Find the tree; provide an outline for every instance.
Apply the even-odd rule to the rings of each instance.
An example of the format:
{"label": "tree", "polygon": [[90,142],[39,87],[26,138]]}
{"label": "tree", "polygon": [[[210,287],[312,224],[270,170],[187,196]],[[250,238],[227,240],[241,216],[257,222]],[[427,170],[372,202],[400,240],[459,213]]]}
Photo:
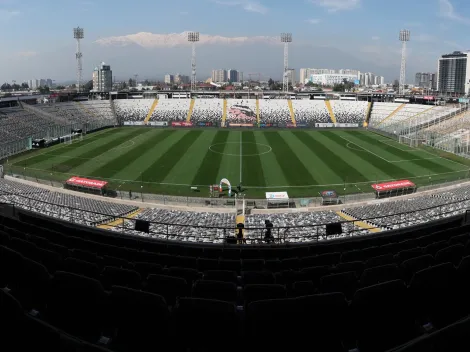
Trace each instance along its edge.
{"label": "tree", "polygon": [[135,87],[134,81],[131,77],[128,82],[128,86],[131,87]]}
{"label": "tree", "polygon": [[65,89],[65,86],[60,85],[56,87],[57,90],[61,90]]}
{"label": "tree", "polygon": [[42,94],[46,94],[50,92],[49,86],[48,88],[47,86],[43,87],[42,86],[38,88],[39,92]]}
{"label": "tree", "polygon": [[273,84],[274,86],[274,82],[271,77],[268,81],[268,85],[271,87]]}
{"label": "tree", "polygon": [[393,88],[396,92],[398,90],[399,86],[399,82],[396,78],[393,82]]}
{"label": "tree", "polygon": [[22,89],[29,89],[29,87],[27,83],[22,83],[21,86]]}
{"label": "tree", "polygon": [[20,90],[21,86],[15,83],[11,86],[12,89],[16,91]]}

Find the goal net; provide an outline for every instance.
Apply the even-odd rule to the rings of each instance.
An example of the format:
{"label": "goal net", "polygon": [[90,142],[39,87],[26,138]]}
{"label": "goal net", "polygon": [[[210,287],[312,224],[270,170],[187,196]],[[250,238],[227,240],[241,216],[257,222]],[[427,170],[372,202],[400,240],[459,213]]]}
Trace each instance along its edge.
{"label": "goal net", "polygon": [[83,133],[75,133],[68,135],[64,136],[64,143],[66,144],[70,144],[78,142],[83,140]]}
{"label": "goal net", "polygon": [[406,136],[399,136],[399,143],[404,144],[410,147],[419,147],[420,145],[425,144],[426,140],[422,138],[417,138]]}

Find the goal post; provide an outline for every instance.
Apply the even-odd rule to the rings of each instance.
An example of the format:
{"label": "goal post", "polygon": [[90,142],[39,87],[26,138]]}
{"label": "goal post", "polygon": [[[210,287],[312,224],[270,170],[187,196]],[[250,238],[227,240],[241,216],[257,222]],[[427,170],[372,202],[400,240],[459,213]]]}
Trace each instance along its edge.
{"label": "goal post", "polygon": [[415,138],[401,135],[400,137],[399,135],[399,142],[400,144],[404,144],[410,147],[414,147],[413,148],[421,146],[421,145],[426,143],[426,140],[422,138]]}
{"label": "goal post", "polygon": [[83,139],[83,133],[73,133],[63,137],[64,139],[64,144],[70,144],[82,141]]}

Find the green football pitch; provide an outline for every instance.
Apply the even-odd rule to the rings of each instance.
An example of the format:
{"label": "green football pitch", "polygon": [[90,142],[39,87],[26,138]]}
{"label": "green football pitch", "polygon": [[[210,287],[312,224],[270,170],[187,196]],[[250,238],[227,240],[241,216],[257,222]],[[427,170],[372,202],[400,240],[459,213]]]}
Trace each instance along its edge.
{"label": "green football pitch", "polygon": [[[110,184],[109,188],[117,190],[175,195],[209,196],[209,184],[218,184],[222,178],[227,178],[234,187],[242,182],[247,198],[263,198],[266,191],[287,191],[290,197],[316,197],[321,190],[335,190],[340,194],[370,192],[372,183],[404,179],[412,180],[419,186],[469,177],[469,160],[441,153],[429,148],[412,148],[380,135],[364,130],[259,130],[187,129],[162,129],[135,127],[126,127],[105,130],[88,135],[80,141],[29,152],[10,159],[7,165],[7,172],[38,178],[63,181],[73,176],[107,180]],[[191,190],[191,186],[199,187],[198,193]]]}

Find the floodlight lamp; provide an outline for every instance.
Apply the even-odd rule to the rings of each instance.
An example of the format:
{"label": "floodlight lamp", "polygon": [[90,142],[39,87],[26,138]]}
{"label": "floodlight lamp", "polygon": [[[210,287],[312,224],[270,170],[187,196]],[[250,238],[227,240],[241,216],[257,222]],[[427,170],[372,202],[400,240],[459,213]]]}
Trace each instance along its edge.
{"label": "floodlight lamp", "polygon": [[410,40],[410,31],[408,30],[401,30],[399,34],[399,40],[403,42],[406,42]]}
{"label": "floodlight lamp", "polygon": [[281,42],[285,43],[289,43],[292,42],[292,33],[281,33]]}

